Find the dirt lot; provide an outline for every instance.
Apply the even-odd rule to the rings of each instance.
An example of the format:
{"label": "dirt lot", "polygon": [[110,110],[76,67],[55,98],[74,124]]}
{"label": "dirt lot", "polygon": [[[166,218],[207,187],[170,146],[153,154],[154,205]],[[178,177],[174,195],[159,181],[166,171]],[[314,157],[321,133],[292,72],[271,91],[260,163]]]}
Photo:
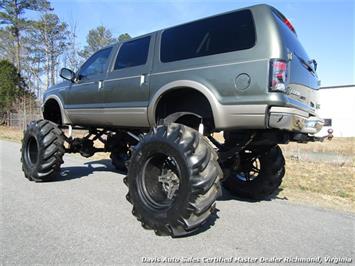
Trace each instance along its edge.
{"label": "dirt lot", "polygon": [[[355,138],[336,138],[331,141],[326,141],[322,143],[318,143],[300,144],[292,143],[288,145],[281,145],[285,155],[287,164],[286,174],[280,190],[276,197],[285,199],[296,202],[347,211],[355,212],[355,185],[354,164],[355,160],[354,151]],[[15,129],[4,127],[0,127],[0,138],[19,142],[22,137],[22,131]],[[95,155],[93,159],[99,159],[108,158],[108,154],[100,153]]]}

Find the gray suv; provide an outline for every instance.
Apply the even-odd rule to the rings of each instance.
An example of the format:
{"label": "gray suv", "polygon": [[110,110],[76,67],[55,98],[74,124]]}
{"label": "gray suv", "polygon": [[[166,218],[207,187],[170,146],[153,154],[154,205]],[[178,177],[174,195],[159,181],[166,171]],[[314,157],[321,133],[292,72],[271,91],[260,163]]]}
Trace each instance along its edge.
{"label": "gray suv", "polygon": [[[118,172],[127,174],[124,181],[129,191],[125,198],[134,205],[132,212],[145,228],[154,230],[156,234],[178,236],[189,234],[200,228],[214,211],[215,202],[221,191],[220,183],[238,197],[261,199],[268,197],[277,190],[285,173],[285,160],[278,145],[294,141],[305,143],[311,141],[320,141],[332,134],[321,138],[314,136],[325,124],[316,112],[319,107],[317,96],[319,81],[316,73],[317,63],[309,58],[299,41],[295,30],[289,20],[275,8],[267,5],[256,5],[161,30],[103,48],[91,56],[76,73],[66,68],[62,69],[60,75],[65,81],[48,89],[44,96],[43,107],[43,120],[34,121],[29,124],[24,136],[22,150],[23,171],[29,180],[42,181],[57,178],[64,153],[77,152],[88,158],[96,152],[110,152],[112,161]],[[87,130],[87,135],[82,138],[73,138],[72,130]],[[223,130],[223,139],[217,138],[215,133]],[[95,141],[102,141],[103,147],[95,147]]]}

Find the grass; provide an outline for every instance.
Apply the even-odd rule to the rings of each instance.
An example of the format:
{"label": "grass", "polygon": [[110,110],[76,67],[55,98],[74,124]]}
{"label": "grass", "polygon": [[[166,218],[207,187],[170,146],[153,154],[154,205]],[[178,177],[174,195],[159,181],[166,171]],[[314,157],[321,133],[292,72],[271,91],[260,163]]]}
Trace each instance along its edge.
{"label": "grass", "polygon": [[[355,138],[335,138],[331,141],[326,141],[322,143],[313,143],[303,144],[291,143],[287,145],[280,145],[286,155],[286,174],[277,197],[289,200],[293,202],[305,204],[351,212],[355,212],[355,185],[354,164],[355,160],[354,151],[354,146]],[[331,163],[323,161],[306,161],[298,160],[289,155],[296,152],[299,153],[315,152],[313,153],[331,153],[351,157],[350,163],[342,164],[335,162]],[[0,139],[5,139],[19,142],[22,138],[22,130],[0,126]],[[107,153],[98,153],[94,155],[93,160],[102,159],[110,159]],[[77,136],[82,135],[80,132]]]}
{"label": "grass", "polygon": [[2,139],[14,141],[20,142],[22,139],[23,135],[23,131],[18,129],[9,127],[1,126],[0,127],[0,139]]}
{"label": "grass", "polygon": [[316,142],[304,144],[294,143],[290,143],[286,145],[283,145],[283,150],[287,152],[294,152],[298,150],[310,152],[330,153],[334,153],[340,155],[348,155],[352,156],[354,153],[355,141],[355,137],[349,137],[345,138],[335,138],[331,141],[326,140],[323,142]]}
{"label": "grass", "polygon": [[278,197],[285,198],[293,202],[310,203],[322,207],[328,207],[346,211],[355,212],[355,185],[354,165],[345,165],[341,166],[336,164],[332,164],[324,162],[315,162],[299,161],[286,158],[286,173]]}

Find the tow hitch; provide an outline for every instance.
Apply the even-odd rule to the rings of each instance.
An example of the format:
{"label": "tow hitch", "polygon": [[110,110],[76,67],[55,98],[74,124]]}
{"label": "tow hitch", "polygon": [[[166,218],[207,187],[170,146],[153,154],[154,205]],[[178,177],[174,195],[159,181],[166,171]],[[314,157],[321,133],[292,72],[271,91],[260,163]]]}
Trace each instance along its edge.
{"label": "tow hitch", "polygon": [[298,133],[293,136],[293,140],[299,143],[315,142],[320,141],[318,142],[323,142],[325,139],[332,140],[333,136],[333,129],[329,128],[327,131],[328,134],[324,136],[320,137],[315,136],[311,136],[307,134]]}

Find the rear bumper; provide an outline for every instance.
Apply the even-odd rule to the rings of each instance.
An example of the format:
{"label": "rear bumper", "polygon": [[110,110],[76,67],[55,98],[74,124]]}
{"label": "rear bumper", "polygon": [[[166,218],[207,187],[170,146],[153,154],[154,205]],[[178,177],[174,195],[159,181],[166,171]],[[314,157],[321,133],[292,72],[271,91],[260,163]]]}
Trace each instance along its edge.
{"label": "rear bumper", "polygon": [[304,133],[311,134],[315,134],[319,132],[322,128],[324,124],[324,120],[320,118],[315,116],[311,116],[306,112],[294,108],[284,107],[270,107],[269,113],[268,124],[270,128],[274,128],[291,131]]}

